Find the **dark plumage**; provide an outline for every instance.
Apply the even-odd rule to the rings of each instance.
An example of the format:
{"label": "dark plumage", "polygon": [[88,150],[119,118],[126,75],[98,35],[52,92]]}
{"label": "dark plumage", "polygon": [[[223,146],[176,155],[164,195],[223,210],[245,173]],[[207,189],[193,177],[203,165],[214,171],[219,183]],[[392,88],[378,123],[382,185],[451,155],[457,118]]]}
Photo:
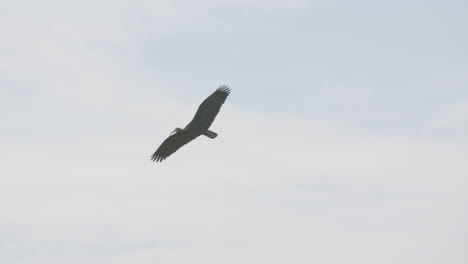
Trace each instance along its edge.
{"label": "dark plumage", "polygon": [[215,118],[219,112],[222,105],[225,101],[231,90],[227,85],[222,85],[212,94],[202,102],[192,120],[184,129],[176,128],[164,142],[160,146],[151,157],[152,161],[158,162],[162,161],[175,152],[181,147],[201,135],[204,135],[210,138],[214,138],[218,135],[214,132],[208,130]]}

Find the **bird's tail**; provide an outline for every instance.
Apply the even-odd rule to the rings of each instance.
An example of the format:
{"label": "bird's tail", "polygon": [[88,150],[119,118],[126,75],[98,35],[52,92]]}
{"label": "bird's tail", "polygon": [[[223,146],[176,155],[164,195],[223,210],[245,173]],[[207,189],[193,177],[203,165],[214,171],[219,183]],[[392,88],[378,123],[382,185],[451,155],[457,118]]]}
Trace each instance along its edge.
{"label": "bird's tail", "polygon": [[204,135],[212,139],[216,138],[217,137],[217,133],[214,132],[209,130],[205,130],[203,133],[203,135]]}

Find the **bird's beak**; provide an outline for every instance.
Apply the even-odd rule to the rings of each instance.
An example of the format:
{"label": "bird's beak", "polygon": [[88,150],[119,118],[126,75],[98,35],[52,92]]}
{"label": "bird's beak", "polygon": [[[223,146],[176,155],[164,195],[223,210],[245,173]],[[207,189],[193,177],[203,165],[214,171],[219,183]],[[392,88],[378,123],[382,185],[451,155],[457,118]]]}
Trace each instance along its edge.
{"label": "bird's beak", "polygon": [[170,134],[170,136],[178,132],[178,129],[177,128],[173,130]]}

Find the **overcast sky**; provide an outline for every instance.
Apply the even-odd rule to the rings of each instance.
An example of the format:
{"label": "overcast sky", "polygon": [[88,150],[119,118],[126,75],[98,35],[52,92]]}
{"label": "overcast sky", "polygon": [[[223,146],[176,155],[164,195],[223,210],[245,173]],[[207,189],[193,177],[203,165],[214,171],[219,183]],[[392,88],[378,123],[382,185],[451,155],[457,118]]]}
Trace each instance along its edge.
{"label": "overcast sky", "polygon": [[[460,0],[435,1],[249,0],[150,1],[146,0],[0,1],[0,262],[10,264],[116,264],[257,263],[386,264],[443,263],[460,264],[468,262],[468,67],[468,2]],[[175,127],[185,127],[202,101],[224,82],[233,89],[211,129],[220,135],[214,140],[202,136],[160,164],[150,162],[149,157]]]}

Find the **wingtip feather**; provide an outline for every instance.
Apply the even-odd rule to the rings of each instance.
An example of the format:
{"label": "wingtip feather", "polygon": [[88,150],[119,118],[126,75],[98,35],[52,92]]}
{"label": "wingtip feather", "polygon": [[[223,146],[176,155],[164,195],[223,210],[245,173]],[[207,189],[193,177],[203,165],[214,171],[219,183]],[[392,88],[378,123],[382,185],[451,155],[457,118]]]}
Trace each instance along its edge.
{"label": "wingtip feather", "polygon": [[220,86],[219,86],[217,90],[218,91],[223,92],[229,94],[231,91],[230,87],[228,85],[224,84]]}
{"label": "wingtip feather", "polygon": [[158,155],[155,154],[157,153],[153,154],[150,158],[150,160],[154,162],[158,162],[162,161],[162,157]]}

